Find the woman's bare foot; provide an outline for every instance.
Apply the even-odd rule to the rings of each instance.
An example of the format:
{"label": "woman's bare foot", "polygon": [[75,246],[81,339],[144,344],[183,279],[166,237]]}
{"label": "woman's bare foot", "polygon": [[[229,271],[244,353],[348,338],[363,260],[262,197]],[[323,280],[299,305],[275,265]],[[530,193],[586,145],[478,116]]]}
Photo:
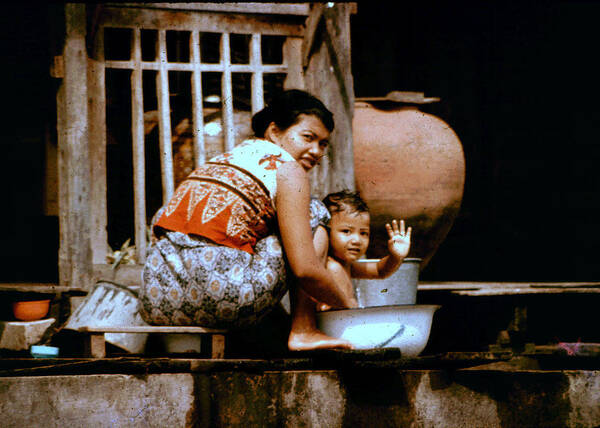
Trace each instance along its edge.
{"label": "woman's bare foot", "polygon": [[299,333],[292,331],[289,336],[288,345],[289,350],[294,351],[301,351],[323,349],[353,349],[353,345],[349,342],[343,339],[334,338],[326,335],[317,330],[312,330]]}

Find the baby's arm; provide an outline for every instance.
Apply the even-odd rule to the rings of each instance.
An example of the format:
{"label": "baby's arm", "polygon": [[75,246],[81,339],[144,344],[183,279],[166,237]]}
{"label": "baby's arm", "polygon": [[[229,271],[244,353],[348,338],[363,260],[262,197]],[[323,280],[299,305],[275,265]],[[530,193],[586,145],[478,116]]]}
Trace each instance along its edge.
{"label": "baby's arm", "polygon": [[365,262],[357,261],[353,262],[351,266],[351,276],[355,278],[374,279],[382,279],[389,276],[398,269],[409,252],[410,248],[411,227],[405,230],[404,220],[400,220],[400,228],[397,221],[393,219],[392,226],[386,223],[386,227],[389,237],[388,246],[390,254],[383,258],[376,261]]}

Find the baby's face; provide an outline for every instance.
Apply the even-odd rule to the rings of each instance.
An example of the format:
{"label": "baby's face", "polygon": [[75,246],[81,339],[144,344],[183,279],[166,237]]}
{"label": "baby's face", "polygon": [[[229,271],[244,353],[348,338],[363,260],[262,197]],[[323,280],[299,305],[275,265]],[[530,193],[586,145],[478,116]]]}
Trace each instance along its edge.
{"label": "baby's face", "polygon": [[339,211],[332,214],[330,225],[330,254],[338,260],[345,262],[352,262],[360,258],[366,253],[369,242],[370,224],[370,215],[366,212],[355,212]]}

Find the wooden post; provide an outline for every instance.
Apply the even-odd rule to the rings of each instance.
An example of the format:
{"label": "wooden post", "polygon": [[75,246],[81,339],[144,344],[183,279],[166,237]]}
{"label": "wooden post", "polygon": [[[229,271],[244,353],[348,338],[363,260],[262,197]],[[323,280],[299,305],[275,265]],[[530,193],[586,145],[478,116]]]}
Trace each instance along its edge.
{"label": "wooden post", "polygon": [[104,52],[103,27],[96,34],[93,43],[93,51],[88,61],[88,86],[87,91],[88,95],[90,172],[92,185],[90,191],[90,211],[91,233],[90,238],[93,264],[105,264],[108,251],[107,224],[107,197],[106,142],[107,138],[106,119],[106,106]]}
{"label": "wooden post", "polygon": [[211,359],[223,359],[225,351],[225,336],[221,334],[212,334],[211,339]]}
{"label": "wooden post", "polygon": [[307,30],[309,41],[303,45],[303,52],[306,56],[305,81],[306,90],[321,99],[334,114],[335,124],[328,155],[311,174],[312,194],[320,198],[331,192],[346,189],[355,190],[352,126],[354,103],[353,81],[351,71],[350,42],[350,16],[356,5],[349,3],[337,3],[332,5],[314,5],[308,20]]}
{"label": "wooden post", "polygon": [[102,358],[106,357],[106,352],[105,337],[104,333],[92,333],[85,336],[85,355],[94,358]]}
{"label": "wooden post", "polygon": [[59,275],[60,285],[87,289],[91,288],[92,260],[90,241],[91,226],[89,201],[91,184],[88,136],[87,62],[86,41],[86,4],[66,3],[65,8],[66,36],[63,50],[64,66],[64,76],[57,96],[59,165],[59,220],[60,230]]}

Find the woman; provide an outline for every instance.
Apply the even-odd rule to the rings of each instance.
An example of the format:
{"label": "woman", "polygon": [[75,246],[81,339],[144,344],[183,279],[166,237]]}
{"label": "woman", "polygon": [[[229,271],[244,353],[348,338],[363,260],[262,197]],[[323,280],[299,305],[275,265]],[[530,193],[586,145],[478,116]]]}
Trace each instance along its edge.
{"label": "woman", "polygon": [[256,138],[246,141],[229,152],[216,157],[195,170],[178,187],[170,201],[157,214],[153,229],[158,240],[151,246],[144,269],[141,296],[143,317],[148,323],[158,325],[199,325],[209,327],[232,328],[247,326],[257,321],[275,306],[287,290],[286,265],[290,269],[299,287],[292,309],[293,321],[288,346],[293,350],[333,347],[350,347],[349,343],[320,334],[314,324],[314,303],[310,297],[336,308],[357,306],[354,298],[336,284],[324,266],[327,244],[326,232],[317,225],[328,217],[326,209],[310,201],[310,188],[307,172],[314,167],[325,152],[334,123],[332,114],[318,99],[303,91],[290,90],[284,92],[253,117],[252,126]]}

